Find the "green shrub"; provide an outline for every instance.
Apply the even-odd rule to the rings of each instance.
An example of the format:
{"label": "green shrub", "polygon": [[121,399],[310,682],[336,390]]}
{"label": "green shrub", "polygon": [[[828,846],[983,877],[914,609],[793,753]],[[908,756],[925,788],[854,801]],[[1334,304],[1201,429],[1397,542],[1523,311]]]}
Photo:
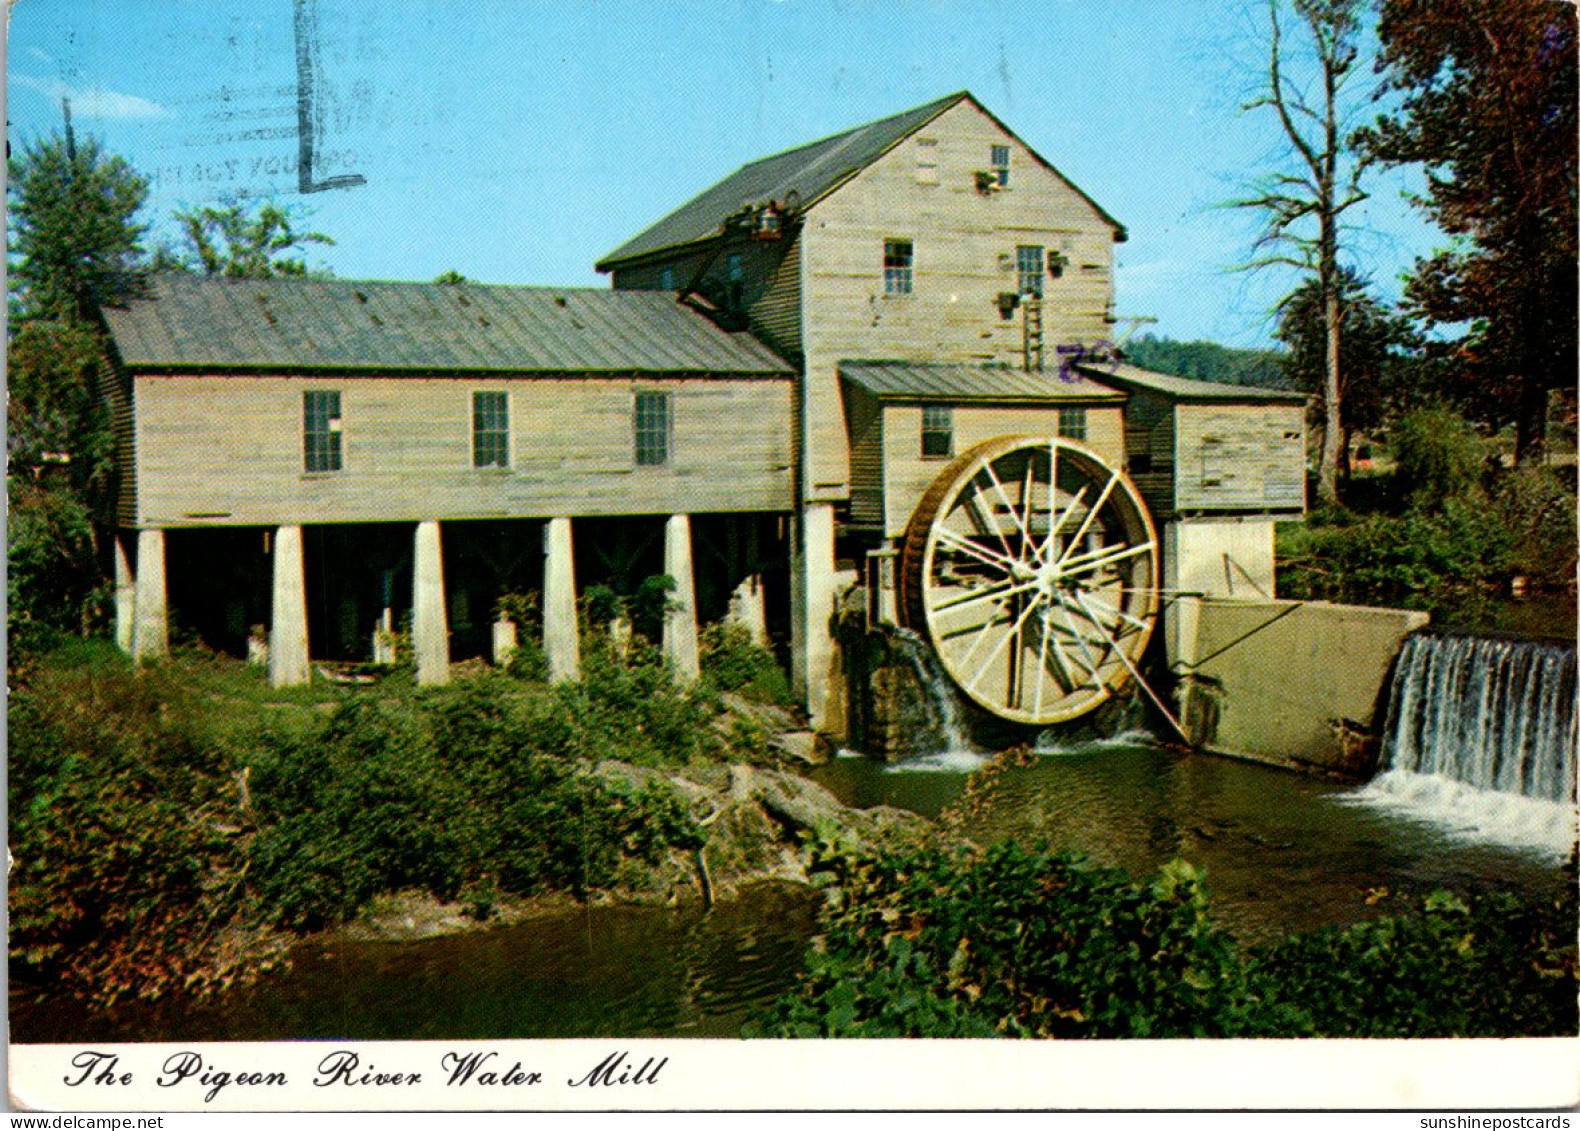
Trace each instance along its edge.
{"label": "green shrub", "polygon": [[1482,473],[1485,447],[1467,422],[1451,409],[1439,406],[1418,408],[1402,416],[1389,431],[1389,446],[1396,463],[1395,476],[1401,498],[1428,504],[1444,500],[1467,497],[1473,493]]}
{"label": "green shrub", "polygon": [[794,702],[788,682],[773,653],[751,642],[749,631],[743,625],[725,622],[705,626],[700,637],[700,665],[703,676],[721,691],[738,693],[750,701],[787,706]]}
{"label": "green shrub", "polygon": [[1552,903],[1532,906],[1502,895],[1469,902],[1439,892],[1414,914],[1304,934],[1244,955],[1211,920],[1201,874],[1177,860],[1143,884],[1075,857],[1001,845],[984,852],[940,850],[867,857],[836,848],[826,864],[840,885],[839,901],[824,911],[822,943],[808,959],[797,993],[782,999],[748,1034],[787,1037],[1297,1037],[1572,1036],[1577,1026],[1573,887]]}

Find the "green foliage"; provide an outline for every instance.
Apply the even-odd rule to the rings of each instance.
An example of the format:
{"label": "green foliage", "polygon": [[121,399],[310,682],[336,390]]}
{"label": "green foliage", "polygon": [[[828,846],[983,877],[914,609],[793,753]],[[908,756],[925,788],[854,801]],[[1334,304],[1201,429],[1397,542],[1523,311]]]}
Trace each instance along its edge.
{"label": "green foliage", "polygon": [[446,285],[461,285],[468,281],[466,277],[453,269],[448,269],[435,277],[433,281],[435,284]]}
{"label": "green foliage", "polygon": [[723,748],[711,723],[717,711],[704,684],[682,689],[656,647],[635,637],[623,655],[606,635],[591,634],[584,643],[581,682],[558,684],[551,690],[561,710],[573,726],[572,751],[591,760],[617,759],[649,766],[678,765],[718,755]]}
{"label": "green foliage", "polygon": [[874,857],[846,856],[827,861],[841,887],[841,901],[824,917],[824,946],[810,962],[799,994],[778,1004],[762,1031],[777,1036],[934,1037],[938,1036],[1133,1037],[1155,1038],[1238,1034],[1244,1027],[1247,1004],[1240,961],[1231,938],[1210,923],[1201,876],[1182,862],[1169,865],[1146,886],[1067,854],[1048,854],[1005,843],[981,853],[936,850]]}
{"label": "green foliage", "polygon": [[750,701],[788,706],[794,701],[785,675],[771,652],[753,643],[745,626],[727,622],[705,626],[700,637],[700,665],[703,676],[721,691],[738,693]]}
{"label": "green foliage", "polygon": [[548,678],[548,663],[542,640],[542,623],[537,592],[528,591],[524,593],[506,593],[499,598],[496,608],[496,616],[513,622],[517,629],[517,646],[508,663],[507,670],[518,678],[539,682]]}
{"label": "green foliage", "polygon": [[1505,896],[1467,902],[1439,892],[1415,914],[1291,937],[1278,945],[1242,955],[1231,938],[1212,923],[1201,873],[1177,860],[1142,884],[1073,856],[1001,845],[984,852],[930,850],[870,857],[837,850],[824,863],[840,885],[840,899],[823,913],[823,942],[809,958],[797,993],[781,1000],[748,1035],[788,1037],[954,1037],[1007,1036],[1089,1038],[1368,1036],[1372,1037],[1572,1035],[1577,1023],[1573,894],[1546,906],[1528,906]]}
{"label": "green foliage", "polygon": [[322,233],[296,231],[293,210],[269,201],[258,203],[234,203],[222,207],[206,206],[173,214],[185,246],[184,251],[161,246],[152,266],[155,271],[180,271],[235,278],[302,277],[311,273],[300,253],[306,244],[333,245],[335,241]]}
{"label": "green foliage", "polygon": [[1289,387],[1281,351],[1233,348],[1206,341],[1183,342],[1146,333],[1126,343],[1123,350],[1126,360],[1142,368],[1166,374],[1228,384],[1275,388]]}
{"label": "green foliage", "polygon": [[1395,423],[1389,433],[1389,446],[1396,464],[1395,475],[1401,498],[1425,503],[1471,496],[1480,480],[1486,448],[1466,421],[1452,410],[1437,405],[1410,411]]}
{"label": "green foliage", "polygon": [[72,322],[88,320],[98,305],[121,300],[136,291],[145,227],[135,219],[147,197],[147,183],[123,158],[107,153],[98,139],[88,135],[76,140],[67,135],[44,138],[25,144],[20,154],[8,160],[9,250],[16,258],[11,269],[11,283],[23,316]]}
{"label": "green foliage", "polygon": [[49,489],[12,478],[8,484],[9,508],[8,528],[7,619],[10,648],[25,651],[44,646],[61,633],[83,633],[101,621],[106,595],[98,562],[95,533],[88,507],[69,491]]}

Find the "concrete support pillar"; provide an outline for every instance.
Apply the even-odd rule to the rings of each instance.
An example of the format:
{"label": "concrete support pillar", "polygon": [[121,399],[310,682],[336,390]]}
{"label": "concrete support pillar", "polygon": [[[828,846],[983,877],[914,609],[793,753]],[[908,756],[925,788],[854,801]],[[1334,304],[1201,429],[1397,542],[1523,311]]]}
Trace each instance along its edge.
{"label": "concrete support pillar", "polygon": [[429,520],[418,523],[415,537],[412,642],[417,671],[417,682],[421,685],[447,684],[449,677],[449,645],[440,530],[438,521]]}
{"label": "concrete support pillar", "polygon": [[129,655],[133,653],[135,596],[135,581],[125,543],[120,534],[115,532],[112,536],[114,556],[114,586],[115,638],[118,647]]}
{"label": "concrete support pillar", "polygon": [[670,593],[663,626],[663,652],[672,664],[677,675],[684,681],[694,681],[700,674],[695,591],[689,514],[670,515],[665,528],[665,573],[676,581],[675,589]]}
{"label": "concrete support pillar", "polygon": [[804,700],[814,729],[822,729],[826,722],[829,682],[832,677],[833,644],[830,625],[834,613],[835,577],[834,539],[834,509],[831,503],[805,503],[800,516],[800,552],[796,571],[800,599],[793,618],[799,630],[793,643],[796,685],[804,690]]}
{"label": "concrete support pillar", "polygon": [[302,529],[299,525],[284,525],[275,530],[273,541],[273,579],[269,634],[268,663],[270,684],[276,687],[302,685],[310,682],[310,676]]}
{"label": "concrete support pillar", "polygon": [[493,663],[502,668],[508,665],[518,646],[518,627],[514,621],[501,618],[492,623],[492,651]]}
{"label": "concrete support pillar", "polygon": [[550,519],[544,533],[544,549],[545,553],[543,615],[544,646],[551,682],[580,679],[580,652],[571,520],[568,516]]}
{"label": "concrete support pillar", "polygon": [[137,568],[134,582],[132,652],[133,660],[142,661],[163,657],[168,654],[168,615],[164,531],[160,529],[145,529],[138,532]]}
{"label": "concrete support pillar", "polygon": [[729,622],[743,626],[751,643],[763,648],[769,647],[770,641],[767,628],[766,603],[761,574],[751,574],[740,582],[730,597],[726,617]]}

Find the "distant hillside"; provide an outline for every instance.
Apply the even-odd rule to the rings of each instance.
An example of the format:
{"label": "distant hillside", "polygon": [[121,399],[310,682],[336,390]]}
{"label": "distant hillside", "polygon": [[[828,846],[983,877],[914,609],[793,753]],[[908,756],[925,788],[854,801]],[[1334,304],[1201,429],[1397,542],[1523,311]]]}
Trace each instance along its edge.
{"label": "distant hillside", "polygon": [[1293,387],[1283,371],[1283,351],[1235,348],[1205,341],[1182,341],[1146,334],[1127,342],[1123,348],[1126,359],[1139,367],[1161,373],[1227,384],[1282,388]]}

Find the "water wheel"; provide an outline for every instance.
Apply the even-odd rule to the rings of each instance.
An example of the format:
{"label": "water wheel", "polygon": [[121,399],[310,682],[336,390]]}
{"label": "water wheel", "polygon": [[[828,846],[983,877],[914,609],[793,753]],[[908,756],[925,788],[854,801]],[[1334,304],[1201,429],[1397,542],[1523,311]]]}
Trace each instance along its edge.
{"label": "water wheel", "polygon": [[970,699],[994,715],[1025,724],[1048,725],[1072,720],[1098,707],[1134,677],[1158,616],[1159,557],[1157,537],[1144,503],[1128,478],[1088,449],[1063,438],[1004,437],[977,446],[956,458],[928,488],[909,523],[902,552],[899,582],[902,618],[932,646],[950,677]]}

